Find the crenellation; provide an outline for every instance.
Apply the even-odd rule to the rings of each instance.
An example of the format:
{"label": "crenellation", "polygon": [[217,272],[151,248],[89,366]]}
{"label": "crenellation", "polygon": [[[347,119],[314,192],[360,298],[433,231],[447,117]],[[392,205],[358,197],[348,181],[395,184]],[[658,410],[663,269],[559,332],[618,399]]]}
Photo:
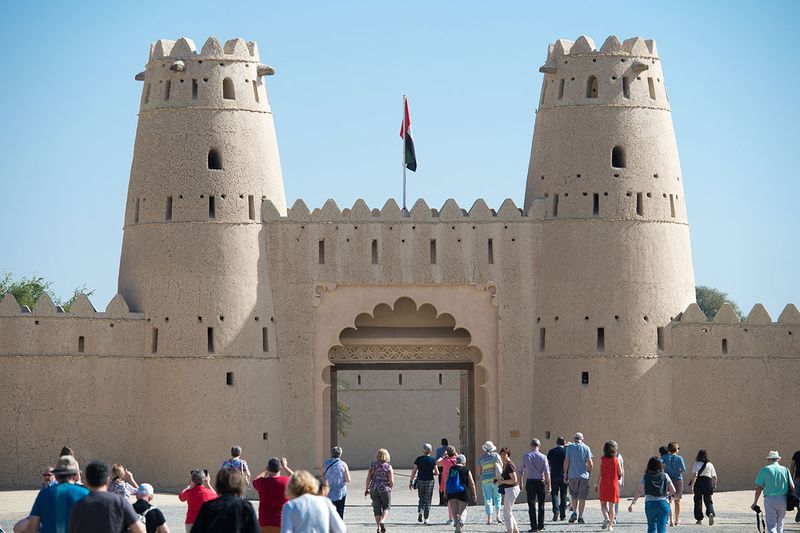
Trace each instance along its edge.
{"label": "crenellation", "polygon": [[772,325],[772,320],[768,312],[764,306],[760,303],[756,303],[751,310],[747,317],[745,321],[747,324],[754,325]]}
{"label": "crenellation", "polygon": [[791,304],[787,304],[779,316],[778,320],[778,324],[787,325],[800,326],[800,312],[795,305],[790,303]]}

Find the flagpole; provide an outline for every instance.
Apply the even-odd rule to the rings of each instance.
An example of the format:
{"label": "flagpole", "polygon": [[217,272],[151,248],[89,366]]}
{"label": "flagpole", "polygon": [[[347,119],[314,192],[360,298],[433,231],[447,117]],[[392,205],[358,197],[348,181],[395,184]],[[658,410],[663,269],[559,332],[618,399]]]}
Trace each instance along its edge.
{"label": "flagpole", "polygon": [[406,123],[406,95],[403,95],[403,116],[402,120],[403,130],[402,157],[403,181],[402,210],[404,216],[407,216],[406,195],[406,138],[408,126]]}

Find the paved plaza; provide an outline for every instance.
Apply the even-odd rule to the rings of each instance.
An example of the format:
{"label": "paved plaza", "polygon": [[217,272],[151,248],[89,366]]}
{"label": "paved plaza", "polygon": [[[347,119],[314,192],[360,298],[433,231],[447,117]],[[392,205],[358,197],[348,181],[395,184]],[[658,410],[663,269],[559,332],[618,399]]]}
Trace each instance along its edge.
{"label": "paved plaza", "polygon": [[[753,497],[753,491],[737,491],[715,493],[714,500],[718,515],[716,523],[713,527],[695,525],[692,515],[692,499],[684,500],[682,522],[679,527],[669,528],[670,533],[709,531],[736,533],[756,531],[754,513],[748,509]],[[417,523],[416,493],[407,489],[407,471],[398,471],[392,509],[387,526],[387,531],[398,533],[452,531],[452,526],[445,525],[447,516],[445,507],[436,507],[431,511],[432,525],[426,526]],[[369,500],[363,497],[364,472],[353,472],[354,479],[350,487],[345,517],[349,533],[373,533],[375,529]],[[0,526],[9,533],[14,522],[27,514],[38,491],[0,491]],[[582,525],[548,521],[552,516],[548,502],[546,531],[561,532],[578,532],[601,531],[602,518],[597,500],[588,501],[585,517],[587,523]],[[173,533],[182,533],[186,505],[179,501],[176,495],[158,493],[153,503],[164,512]],[[643,501],[638,502],[634,513],[621,510],[629,504],[626,499],[620,503],[622,519],[615,531],[626,532],[642,532],[647,530]],[[468,509],[465,531],[502,533],[505,527],[498,524],[486,525],[482,505]],[[520,498],[514,510],[521,532],[528,531],[527,507]],[[800,532],[800,524],[794,522],[794,512],[787,516],[787,531]],[[257,499],[252,498],[253,505],[257,508]]]}

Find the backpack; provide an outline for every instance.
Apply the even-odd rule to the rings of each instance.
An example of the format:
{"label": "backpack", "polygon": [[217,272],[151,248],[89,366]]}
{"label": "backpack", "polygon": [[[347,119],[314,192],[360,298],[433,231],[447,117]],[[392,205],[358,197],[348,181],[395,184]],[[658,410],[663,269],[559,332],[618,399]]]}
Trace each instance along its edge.
{"label": "backpack", "polygon": [[146,525],[146,515],[152,510],[157,508],[154,506],[150,506],[143,512],[139,514],[138,513],[139,521],[142,523]]}
{"label": "backpack", "polygon": [[465,488],[460,478],[460,472],[456,467],[452,467],[449,471],[448,478],[446,482],[446,494],[455,494],[460,493],[465,491]]}

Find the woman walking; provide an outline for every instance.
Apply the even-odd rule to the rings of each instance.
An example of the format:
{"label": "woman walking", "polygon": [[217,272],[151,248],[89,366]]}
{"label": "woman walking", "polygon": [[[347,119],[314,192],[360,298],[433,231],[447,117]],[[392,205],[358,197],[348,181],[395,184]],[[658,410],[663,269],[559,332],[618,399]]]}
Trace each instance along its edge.
{"label": "woman walking", "polygon": [[597,484],[595,485],[595,489],[599,494],[601,509],[604,519],[602,529],[614,530],[615,512],[615,506],[619,501],[619,481],[623,474],[622,466],[617,457],[617,444],[613,441],[609,441],[604,444],[603,452],[604,452],[601,462],[600,476]]}
{"label": "woman walking", "polygon": [[627,511],[633,512],[633,508],[638,499],[645,494],[645,510],[648,526],[647,533],[667,533],[667,523],[670,513],[669,497],[675,493],[675,487],[667,474],[663,470],[663,464],[658,457],[651,457],[648,463],[647,468],[636,494]]}
{"label": "woman walking", "polygon": [[467,508],[470,503],[476,503],[476,486],[471,471],[465,466],[466,462],[466,458],[462,453],[456,457],[456,464],[449,469],[445,484],[448,507],[452,516],[455,529],[455,533],[461,533],[463,529]]}
{"label": "woman walking", "polygon": [[371,465],[368,472],[366,480],[365,496],[369,495],[371,498],[373,510],[378,533],[385,533],[386,529],[385,524],[391,504],[391,495],[394,482],[394,476],[392,467],[390,463],[390,455],[387,449],[382,448],[378,450],[376,460]]}
{"label": "woman walking", "polygon": [[[448,445],[445,452],[445,455],[437,461],[437,466],[441,473],[440,491],[443,499],[446,504],[446,483],[450,468],[456,465],[456,450],[454,446]],[[449,504],[448,507],[448,519],[446,523],[448,525],[453,523],[453,518]]]}
{"label": "woman walking", "polygon": [[342,448],[338,446],[332,447],[332,456],[323,465],[323,474],[329,485],[329,491],[328,495],[341,518],[343,518],[346,498],[347,494],[347,485],[351,480],[349,468],[346,462],[341,459],[342,453]]}
{"label": "woman walking", "polygon": [[497,479],[502,470],[502,462],[494,444],[490,441],[486,441],[482,448],[484,452],[479,459],[478,477],[480,481],[485,504],[485,513],[487,516],[487,525],[492,523],[493,510],[496,515],[496,519],[497,523],[503,523],[500,516],[501,510],[501,499],[498,490]]}
{"label": "woman walking", "polygon": [[426,442],[422,447],[423,455],[418,456],[413,465],[409,481],[409,489],[413,490],[414,486],[418,492],[418,515],[417,519],[419,523],[429,524],[429,518],[431,502],[434,488],[435,478],[438,474],[438,469],[436,465],[436,460],[431,456],[432,452],[432,445]]}
{"label": "woman walking", "polygon": [[693,488],[694,496],[694,516],[696,520],[696,524],[702,524],[703,518],[703,511],[702,507],[704,502],[706,509],[706,515],[709,521],[709,525],[714,525],[715,515],[713,505],[712,496],[717,483],[717,476],[714,465],[709,461],[707,451],[701,448],[698,453],[692,469],[692,477],[688,483],[688,487]]}
{"label": "woman walking", "polygon": [[498,490],[502,496],[503,516],[506,526],[507,533],[519,533],[518,525],[513,515],[513,506],[520,492],[515,464],[511,461],[511,450],[507,447],[502,447],[499,452],[503,466],[501,478],[498,482]]}
{"label": "woman walking", "polygon": [[[348,530],[329,497],[317,494],[322,490],[317,479],[305,470],[298,470],[291,477],[285,492],[290,499],[283,507],[281,522],[281,533],[344,533]],[[321,476],[323,481],[325,476]]]}

